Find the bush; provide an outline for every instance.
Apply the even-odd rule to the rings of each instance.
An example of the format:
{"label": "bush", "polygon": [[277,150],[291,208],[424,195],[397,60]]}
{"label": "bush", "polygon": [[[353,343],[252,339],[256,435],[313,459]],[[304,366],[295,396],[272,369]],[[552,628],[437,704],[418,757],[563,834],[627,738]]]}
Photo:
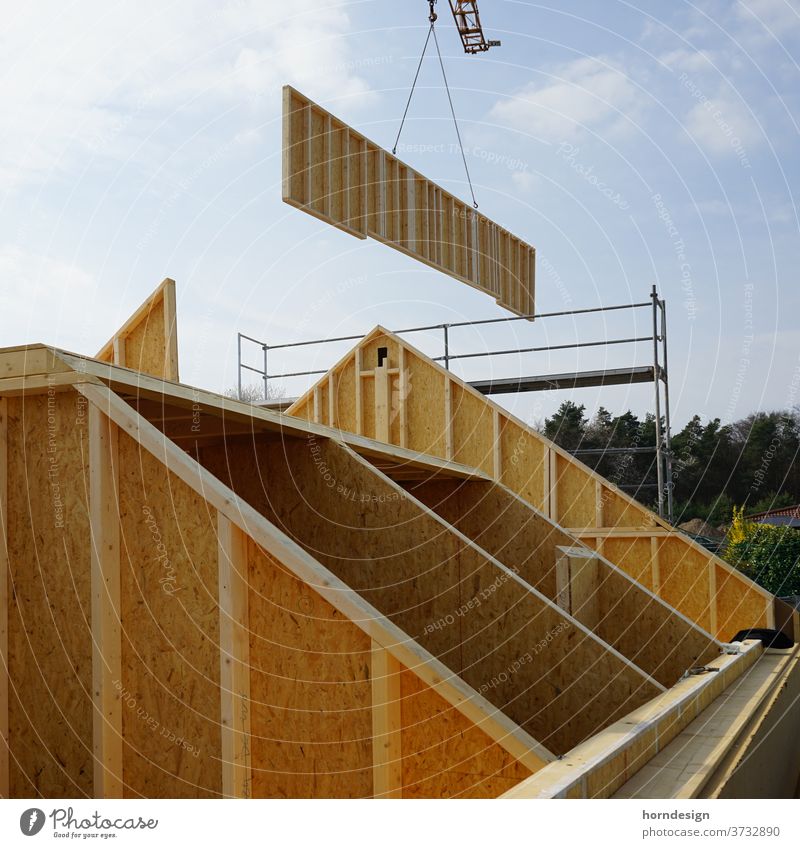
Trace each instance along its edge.
{"label": "bush", "polygon": [[728,561],[764,588],[776,595],[800,595],[800,531],[787,527],[752,523],[744,521],[741,510],[734,510],[734,517],[726,552]]}

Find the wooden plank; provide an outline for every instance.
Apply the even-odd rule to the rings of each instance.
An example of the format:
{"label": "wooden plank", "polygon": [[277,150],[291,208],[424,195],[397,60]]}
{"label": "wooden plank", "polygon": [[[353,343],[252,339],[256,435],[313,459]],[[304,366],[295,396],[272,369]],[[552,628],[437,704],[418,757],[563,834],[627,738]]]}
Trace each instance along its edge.
{"label": "wooden plank", "polygon": [[229,798],[252,798],[250,708],[250,682],[247,541],[245,534],[218,511],[217,515],[219,586],[220,679],[222,754],[222,795]]}
{"label": "wooden plank", "polygon": [[76,798],[93,796],[93,731],[91,606],[92,602],[88,446],[85,404],[81,413],[76,392],[62,391],[22,398],[7,398],[9,452],[8,456],[7,527],[9,583],[8,624],[10,795],[14,797]]}
{"label": "wooden plank", "polygon": [[374,368],[374,401],[375,439],[385,443],[390,443],[390,385],[388,360],[384,360],[381,366]]}
{"label": "wooden plank", "polygon": [[[472,208],[418,173],[288,85],[283,94],[283,201],[359,238],[372,237],[399,251],[483,292],[493,295],[502,306],[517,314],[532,315],[532,295],[526,277],[519,270],[520,255],[533,256],[532,247],[498,227],[499,239],[495,242],[484,239],[487,256],[482,258],[478,216]],[[344,205],[329,201],[330,187],[323,193],[322,184],[332,185],[337,149],[330,140],[335,132],[343,132],[353,141],[362,141],[372,152],[374,161],[370,164],[371,200],[368,216],[365,200],[357,217],[352,208],[347,212]],[[420,192],[428,196],[424,239],[416,238],[416,197]],[[493,282],[480,269],[487,261],[497,264],[507,282],[499,297]],[[352,201],[355,194],[352,190],[354,175],[350,168],[340,174]],[[303,162],[290,153],[300,145],[309,151],[307,161]],[[311,202],[308,189],[297,177],[313,172]],[[304,122],[296,121],[300,111],[314,116]],[[325,179],[316,177],[323,173],[329,176]],[[412,198],[411,181],[415,186]],[[481,225],[493,223],[481,220]]]}
{"label": "wooden plank", "polygon": [[8,630],[9,576],[8,561],[8,513],[7,509],[8,493],[8,401],[0,396],[0,798],[9,798],[9,675]]}
{"label": "wooden plank", "polygon": [[374,763],[373,772],[373,796],[381,798],[402,798],[401,695],[401,666],[393,656],[379,644],[373,641],[372,646],[370,673],[372,684],[372,738]]}
{"label": "wooden plank", "polygon": [[93,718],[94,796],[98,798],[123,798],[122,715],[120,692],[122,678],[120,604],[120,538],[118,476],[119,468],[117,427],[96,407],[89,405],[89,486],[91,549],[91,596],[92,666],[94,712]]}
{"label": "wooden plank", "polygon": [[109,389],[87,384],[78,388],[90,402],[98,406],[124,431],[139,443],[147,452],[167,465],[171,473],[184,482],[233,523],[245,532],[260,546],[275,556],[298,577],[313,586],[318,593],[351,620],[372,639],[381,645],[506,750],[534,771],[553,759],[553,754],[422,647],[408,639],[407,635],[330,571],[322,566],[286,535],[182,450],[164,438],[162,434]]}

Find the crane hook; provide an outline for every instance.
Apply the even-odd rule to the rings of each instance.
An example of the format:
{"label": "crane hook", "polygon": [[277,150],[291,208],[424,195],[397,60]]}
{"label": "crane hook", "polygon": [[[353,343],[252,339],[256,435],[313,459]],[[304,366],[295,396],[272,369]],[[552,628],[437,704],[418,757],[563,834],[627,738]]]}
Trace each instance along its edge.
{"label": "crane hook", "polygon": [[429,20],[432,25],[434,24],[438,17],[434,9],[435,3],[436,5],[437,0],[428,0],[429,4],[430,13],[429,14]]}

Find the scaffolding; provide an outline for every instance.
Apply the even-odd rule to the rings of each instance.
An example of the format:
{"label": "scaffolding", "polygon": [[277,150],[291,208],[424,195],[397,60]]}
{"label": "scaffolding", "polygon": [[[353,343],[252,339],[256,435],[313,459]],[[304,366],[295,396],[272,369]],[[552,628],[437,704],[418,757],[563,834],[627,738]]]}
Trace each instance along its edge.
{"label": "scaffolding", "polygon": [[[470,381],[470,386],[485,395],[512,394],[577,388],[653,383],[656,445],[630,448],[591,448],[572,451],[578,457],[592,454],[604,456],[619,453],[654,453],[656,458],[657,490],[657,510],[660,517],[673,521],[673,486],[667,336],[666,302],[660,298],[654,284],[648,300],[642,302],[500,318],[435,324],[395,330],[395,334],[401,336],[422,332],[442,331],[443,354],[432,358],[449,370],[454,361],[493,357],[647,343],[652,344],[652,364],[618,368]],[[586,315],[647,308],[652,311],[652,330],[648,335],[486,351],[453,353],[451,346],[451,331],[458,328],[485,326],[559,317]],[[270,352],[350,341],[357,342],[364,338],[365,334],[352,335],[277,344],[271,344],[239,332],[237,336],[238,374],[238,393],[242,397],[242,376],[245,371],[257,374],[263,383],[265,403],[278,408],[288,407],[289,401],[269,401],[270,380],[320,376],[328,373],[326,369],[269,373]],[[243,362],[243,343],[257,346],[261,351],[259,367]]]}

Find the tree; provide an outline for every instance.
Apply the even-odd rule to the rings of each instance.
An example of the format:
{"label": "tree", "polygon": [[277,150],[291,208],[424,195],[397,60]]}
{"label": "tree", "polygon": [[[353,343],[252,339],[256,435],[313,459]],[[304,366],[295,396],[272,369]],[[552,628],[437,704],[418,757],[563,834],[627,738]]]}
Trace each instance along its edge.
{"label": "tree", "polygon": [[544,435],[552,441],[570,451],[575,450],[582,446],[586,433],[587,422],[584,416],[585,408],[584,404],[579,406],[567,399],[560,406],[552,418],[545,419]]}

